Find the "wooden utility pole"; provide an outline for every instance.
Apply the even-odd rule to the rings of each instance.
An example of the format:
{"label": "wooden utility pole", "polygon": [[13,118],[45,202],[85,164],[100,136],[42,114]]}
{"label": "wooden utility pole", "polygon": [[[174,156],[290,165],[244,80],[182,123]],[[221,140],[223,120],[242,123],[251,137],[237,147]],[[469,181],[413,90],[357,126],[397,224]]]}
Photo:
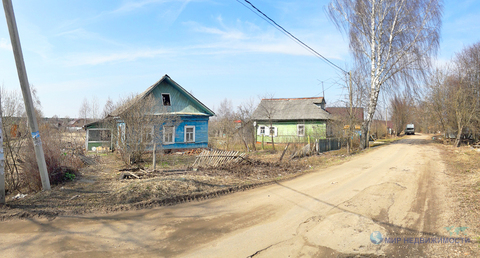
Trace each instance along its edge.
{"label": "wooden utility pole", "polygon": [[47,170],[41,141],[36,118],[30,89],[23,56],[18,32],[11,0],[3,0],[3,4],[10,35],[11,42],[17,68],[21,88],[28,120],[35,151],[37,164],[39,169],[43,190],[50,190],[50,183]]}

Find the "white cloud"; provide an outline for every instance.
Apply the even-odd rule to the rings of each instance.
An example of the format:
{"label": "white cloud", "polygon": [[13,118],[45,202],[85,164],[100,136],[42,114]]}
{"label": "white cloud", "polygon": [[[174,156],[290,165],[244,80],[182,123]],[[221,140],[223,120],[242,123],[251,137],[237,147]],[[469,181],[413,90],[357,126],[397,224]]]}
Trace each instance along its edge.
{"label": "white cloud", "polygon": [[241,32],[235,29],[230,29],[226,28],[222,30],[223,29],[212,27],[206,27],[194,22],[190,22],[185,24],[190,24],[193,30],[197,32],[215,35],[221,36],[224,39],[233,39],[238,40],[247,39],[247,38],[244,33]]}
{"label": "white cloud", "polygon": [[[304,56],[307,55],[313,55],[311,52],[284,35],[279,33],[272,28],[266,30],[262,30],[257,26],[253,26],[248,22],[237,21],[234,27],[225,25],[221,16],[216,19],[219,26],[205,26],[195,22],[186,22],[185,25],[189,26],[191,30],[200,33],[207,34],[214,37],[219,37],[210,40],[216,43],[194,46],[190,48],[205,49],[215,49],[214,53],[210,52],[209,54],[219,53],[224,54],[231,52],[235,53],[248,52],[273,53]],[[348,45],[340,35],[324,34],[310,34],[297,35],[297,37],[303,40],[311,47],[328,58],[337,59],[343,59],[348,53]]]}
{"label": "white cloud", "polygon": [[10,43],[7,39],[3,38],[0,38],[0,49],[4,49],[7,50],[12,51],[12,47]]}
{"label": "white cloud", "polygon": [[105,63],[133,61],[142,58],[153,58],[163,54],[167,54],[171,52],[163,49],[150,50],[152,49],[148,49],[144,50],[128,51],[116,52],[118,53],[100,54],[84,53],[71,56],[66,58],[67,66],[88,65],[97,65]]}
{"label": "white cloud", "polygon": [[72,30],[61,32],[55,35],[55,36],[60,37],[64,37],[73,40],[90,40],[96,42],[101,42],[116,46],[124,46],[124,44],[120,43],[117,41],[106,38],[100,34],[88,31],[82,28],[78,28]]}
{"label": "white cloud", "polygon": [[137,9],[142,8],[148,5],[155,4],[162,4],[170,2],[177,2],[182,3],[182,8],[181,6],[180,12],[184,9],[187,4],[193,0],[145,0],[141,1],[128,1],[124,2],[121,6],[114,10],[109,13],[125,13],[133,11]]}

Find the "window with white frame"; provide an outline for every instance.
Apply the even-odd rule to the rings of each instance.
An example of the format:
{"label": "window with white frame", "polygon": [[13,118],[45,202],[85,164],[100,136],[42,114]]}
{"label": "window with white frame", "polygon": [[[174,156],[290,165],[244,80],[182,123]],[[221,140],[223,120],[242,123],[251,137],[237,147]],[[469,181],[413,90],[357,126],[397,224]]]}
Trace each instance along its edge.
{"label": "window with white frame", "polygon": [[303,124],[298,124],[297,127],[297,136],[300,136],[301,137],[305,136],[305,125]]}
{"label": "window with white frame", "polygon": [[259,126],[258,131],[258,133],[256,134],[261,135],[265,135],[265,131],[266,127],[264,126]]}
{"label": "window with white frame", "polygon": [[164,126],[163,129],[163,143],[166,144],[173,144],[175,141],[175,127],[171,126]]}
{"label": "window with white frame", "polygon": [[267,135],[275,137],[277,136],[277,127],[273,126],[271,128],[270,126],[268,132],[269,134]]}
{"label": "window with white frame", "polygon": [[195,126],[185,126],[185,142],[195,142]]}

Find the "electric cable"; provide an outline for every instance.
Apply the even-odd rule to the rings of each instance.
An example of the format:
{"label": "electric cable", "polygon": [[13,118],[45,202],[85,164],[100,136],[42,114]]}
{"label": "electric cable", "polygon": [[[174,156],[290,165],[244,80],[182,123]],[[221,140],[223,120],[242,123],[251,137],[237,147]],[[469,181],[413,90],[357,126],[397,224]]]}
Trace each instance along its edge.
{"label": "electric cable", "polygon": [[239,0],[235,0],[244,6],[248,9],[256,14],[264,20],[268,22],[268,23],[276,28],[284,34],[288,36],[297,43],[311,52],[331,66],[343,72],[344,73],[349,73],[325,57],[302,41],[296,37],[291,33],[284,28],[255,6],[249,1],[247,0],[243,0],[247,3],[252,7],[255,11],[250,8],[242,2]]}

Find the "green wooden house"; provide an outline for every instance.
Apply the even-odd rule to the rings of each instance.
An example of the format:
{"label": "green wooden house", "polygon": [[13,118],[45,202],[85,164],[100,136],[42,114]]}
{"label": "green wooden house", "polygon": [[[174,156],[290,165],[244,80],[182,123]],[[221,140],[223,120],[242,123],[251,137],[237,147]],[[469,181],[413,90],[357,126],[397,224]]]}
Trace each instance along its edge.
{"label": "green wooden house", "polygon": [[257,142],[271,142],[271,136],[276,143],[281,143],[308,142],[309,138],[312,140],[319,139],[324,139],[327,137],[328,125],[328,121],[331,120],[331,115],[325,109],[326,102],[323,97],[316,97],[312,98],[291,98],[269,99],[262,99],[256,110],[253,113],[254,124],[256,129],[256,138]]}

